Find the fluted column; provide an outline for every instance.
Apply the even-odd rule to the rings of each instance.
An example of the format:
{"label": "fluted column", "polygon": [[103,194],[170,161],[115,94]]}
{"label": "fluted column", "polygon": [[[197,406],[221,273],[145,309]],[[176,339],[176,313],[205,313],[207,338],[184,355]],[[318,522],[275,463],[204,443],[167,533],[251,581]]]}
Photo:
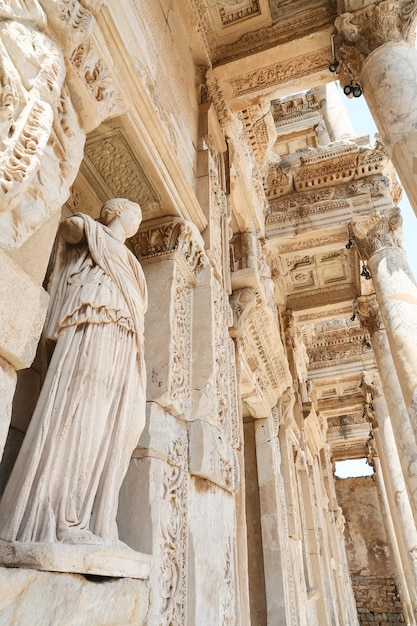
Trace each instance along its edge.
{"label": "fluted column", "polygon": [[336,19],[335,24],[339,37],[337,56],[341,63],[339,77],[343,87],[353,79],[359,82],[377,127],[414,209],[417,215],[417,189],[414,183],[415,169],[415,161],[417,157],[417,54],[413,40],[417,15],[417,0],[384,0],[352,13],[344,13]]}
{"label": "fluted column", "polygon": [[360,255],[368,264],[372,277],[391,351],[392,356],[404,399],[410,418],[415,441],[417,438],[417,286],[408,264],[406,254],[401,245],[401,228],[402,220],[399,208],[353,219],[350,224],[350,235],[357,245]]}

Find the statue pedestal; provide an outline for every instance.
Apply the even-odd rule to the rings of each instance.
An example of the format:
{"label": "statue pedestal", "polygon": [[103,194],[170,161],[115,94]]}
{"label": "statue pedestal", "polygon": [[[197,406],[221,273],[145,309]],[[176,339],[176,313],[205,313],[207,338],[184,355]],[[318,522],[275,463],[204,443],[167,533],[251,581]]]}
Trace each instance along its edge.
{"label": "statue pedestal", "polygon": [[17,568],[25,568],[50,571],[96,575],[118,578],[148,579],[152,563],[151,555],[143,554],[126,547],[116,547],[101,545],[76,545],[56,543],[7,542],[0,540],[0,564],[6,567]]}

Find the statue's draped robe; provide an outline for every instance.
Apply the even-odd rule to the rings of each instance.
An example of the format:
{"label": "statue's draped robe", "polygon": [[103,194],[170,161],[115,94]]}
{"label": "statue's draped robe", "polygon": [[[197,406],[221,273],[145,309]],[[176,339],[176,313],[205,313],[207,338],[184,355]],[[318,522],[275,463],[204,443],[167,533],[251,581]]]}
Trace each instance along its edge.
{"label": "statue's draped robe", "polygon": [[143,342],[144,313],[147,305],[146,285],[141,267],[134,256],[107,228],[82,214],[83,218],[86,243],[84,247],[59,244],[58,259],[51,280],[51,303],[45,328],[46,337],[56,339],[56,344],[37,406],[0,506],[0,538],[10,541],[52,542],[60,541],[69,542],[85,541],[92,532],[106,544],[118,542],[116,519],[119,489],[145,421],[145,372]]}

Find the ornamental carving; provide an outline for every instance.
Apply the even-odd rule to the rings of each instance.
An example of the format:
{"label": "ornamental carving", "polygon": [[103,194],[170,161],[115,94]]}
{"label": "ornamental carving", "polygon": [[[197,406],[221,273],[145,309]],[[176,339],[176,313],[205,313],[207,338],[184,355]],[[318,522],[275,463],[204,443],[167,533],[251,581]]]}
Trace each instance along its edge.
{"label": "ornamental carving", "polygon": [[236,596],[235,573],[236,569],[235,546],[230,537],[227,540],[225,550],[223,550],[224,558],[224,577],[220,592],[220,607],[219,623],[222,626],[237,626],[241,623],[240,618],[239,604]]}
{"label": "ornamental carving", "polygon": [[170,443],[163,483],[163,494],[161,522],[162,540],[161,550],[162,554],[160,569],[160,593],[162,601],[158,625],[181,626],[187,623],[187,558],[188,536],[188,489],[187,456],[187,437],[181,437]]}
{"label": "ornamental carving", "polygon": [[313,91],[310,90],[305,93],[298,94],[289,98],[284,98],[272,103],[271,110],[275,123],[281,123],[287,121],[286,117],[292,118],[301,114],[305,114],[311,112],[319,110],[319,104]]}
{"label": "ornamental carving", "polygon": [[[307,11],[301,11],[290,18],[286,19],[282,19],[282,11],[280,7],[280,17],[279,21],[271,26],[246,33],[236,42],[231,45],[220,46],[216,51],[216,63],[222,63],[246,56],[254,50],[258,51],[273,47],[287,41],[295,36],[299,37],[303,34],[310,34],[319,23],[322,26],[332,26],[336,15],[333,7],[312,7]],[[197,0],[200,5],[203,0]]]}
{"label": "ornamental carving", "polygon": [[417,15],[417,0],[402,0],[396,1],[384,0],[381,2],[372,4],[354,13],[345,13],[336,18],[335,25],[341,40],[357,47],[360,53],[366,56],[375,49],[387,43],[397,41],[411,41],[414,37]]}
{"label": "ornamental carving", "polygon": [[295,420],[294,410],[295,402],[295,395],[294,391],[292,387],[288,387],[282,395],[278,403],[280,418],[279,425],[287,429],[292,429],[295,435],[299,437],[300,433],[299,429]]}
{"label": "ornamental carving", "polygon": [[242,110],[239,116],[245,125],[253,152],[257,161],[263,162],[268,155],[275,142],[277,135],[273,118],[270,109],[270,103],[267,101],[264,103]]}
{"label": "ornamental carving", "polygon": [[215,336],[216,382],[218,425],[226,433],[234,448],[238,448],[240,443],[239,432],[239,425],[237,391],[237,379],[235,363],[235,345],[229,334],[229,327],[232,321],[232,314],[229,299],[222,286],[218,281],[214,279]]}
{"label": "ornamental carving", "polygon": [[188,275],[188,284],[193,285],[197,284],[198,277],[206,262],[203,242],[196,226],[192,223],[176,217],[168,217],[161,220],[147,222],[129,242],[130,247],[139,260],[146,262],[163,257],[176,258]]}
{"label": "ornamental carving", "polygon": [[243,375],[253,390],[249,393],[244,393],[245,401],[256,417],[266,417],[282,393],[292,383],[283,347],[274,314],[256,289],[244,288],[234,292],[231,298],[233,314],[233,326],[230,332],[236,340],[241,360],[241,384]]}
{"label": "ornamental carving", "polygon": [[363,260],[368,260],[379,251],[386,248],[395,248],[401,246],[402,236],[401,228],[402,224],[402,217],[399,209],[395,208],[384,212],[377,212],[369,216],[354,218],[349,225],[349,236],[357,245],[360,255]]}
{"label": "ornamental carving", "polygon": [[73,52],[69,60],[68,79],[71,90],[75,92],[80,100],[80,114],[87,132],[98,126],[101,121],[124,112],[126,108],[126,103],[117,87],[113,76],[104,60],[98,54],[92,38],[80,44]]}
{"label": "ornamental carving", "polygon": [[358,297],[356,301],[356,306],[355,308],[361,323],[367,330],[372,338],[374,333],[380,330],[384,330],[384,326],[377,297],[374,293],[370,295],[367,295]]}
{"label": "ornamental carving", "polygon": [[218,0],[219,10],[219,14],[223,27],[229,26],[243,20],[260,14],[260,5],[259,0]]}
{"label": "ornamental carving", "polygon": [[82,171],[88,170],[87,177],[94,180],[94,187],[98,196],[104,201],[107,197],[121,197],[132,198],[139,202],[146,219],[153,216],[158,210],[161,202],[159,196],[146,177],[139,161],[130,148],[128,140],[120,129],[111,129],[105,132],[95,134],[87,140],[85,147],[85,153]]}
{"label": "ornamental carving", "polygon": [[295,57],[289,60],[273,64],[250,73],[241,75],[229,81],[233,91],[233,96],[236,97],[255,92],[265,88],[269,88],[291,80],[295,80],[323,70],[328,69],[329,59],[332,55],[330,46],[313,52]]}

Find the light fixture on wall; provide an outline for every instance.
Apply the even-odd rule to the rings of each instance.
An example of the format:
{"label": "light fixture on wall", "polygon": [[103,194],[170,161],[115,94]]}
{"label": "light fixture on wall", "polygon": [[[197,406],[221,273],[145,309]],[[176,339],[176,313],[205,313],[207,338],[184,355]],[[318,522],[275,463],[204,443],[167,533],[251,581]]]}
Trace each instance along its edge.
{"label": "light fixture on wall", "polygon": [[361,275],[360,273],[360,275],[366,279],[364,280],[369,280],[372,278],[371,274],[368,269],[364,264],[362,267]]}

